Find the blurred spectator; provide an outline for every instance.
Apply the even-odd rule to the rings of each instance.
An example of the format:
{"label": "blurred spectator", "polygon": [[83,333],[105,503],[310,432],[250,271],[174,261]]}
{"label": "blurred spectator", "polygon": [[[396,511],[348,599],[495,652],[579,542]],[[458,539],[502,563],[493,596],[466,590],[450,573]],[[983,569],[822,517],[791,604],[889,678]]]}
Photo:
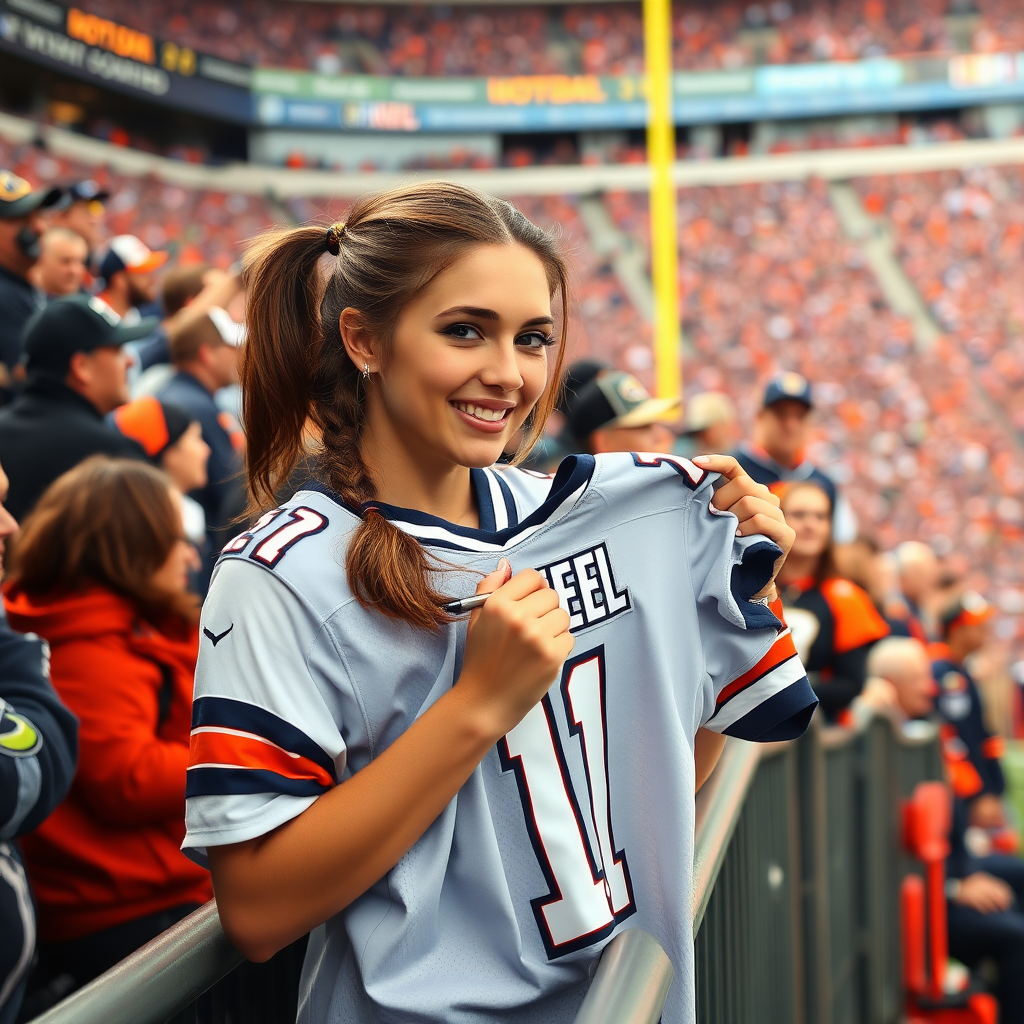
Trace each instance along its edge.
{"label": "blurred spectator", "polygon": [[1003,740],[988,729],[984,719],[984,710],[977,686],[966,664],[967,659],[985,646],[989,639],[989,624],[995,610],[978,594],[968,591],[943,613],[940,625],[943,641],[932,646],[933,673],[938,689],[936,708],[944,724],[944,747],[951,770],[950,777],[957,797],[968,802],[970,824],[979,828],[998,831],[1005,829],[1007,824],[1002,804],[1005,780],[1000,761],[1003,751]]}
{"label": "blurred spectator", "polygon": [[589,361],[585,364],[574,364],[568,371],[569,384],[565,387],[563,402],[567,442],[575,446],[570,450],[584,451],[592,454],[627,451],[652,452],[669,452],[674,438],[664,421],[677,413],[680,405],[679,397],[653,399],[640,382],[630,374],[605,368]]}
{"label": "blurred spectator", "polygon": [[122,346],[128,341],[151,332],[156,321],[144,319],[133,326],[122,325],[110,308],[96,298],[72,296],[56,300],[33,317],[25,332],[28,380],[24,390],[10,405],[0,411],[0,458],[10,477],[9,511],[21,520],[30,511],[41,494],[56,478],[89,456],[98,453],[144,458],[141,446],[104,424],[103,417],[128,400],[127,361]]}
{"label": "blurred spectator", "polygon": [[56,480],[23,525],[4,589],[4,600],[12,627],[41,636],[50,645],[52,679],[57,692],[80,721],[80,763],[68,798],[23,844],[26,864],[38,905],[40,962],[30,982],[29,1000],[36,1013],[51,999],[103,972],[212,897],[209,875],[179,853],[184,833],[184,799],[191,713],[192,681],[198,646],[198,600],[187,593],[188,574],[197,556],[184,534],[178,493],[163,473],[141,462],[96,456]]}
{"label": "blurred spectator", "polygon": [[878,641],[868,654],[867,669],[870,691],[867,687],[856,703],[875,709],[894,712],[906,720],[929,718],[934,710],[935,687],[930,660],[925,645],[916,639],[903,636],[889,636]]}
{"label": "blurred spectator", "polygon": [[213,396],[219,389],[238,382],[238,370],[245,330],[233,321],[223,309],[216,307],[197,317],[190,317],[184,327],[170,334],[170,347],[176,373],[157,396],[163,402],[185,408],[201,425],[202,437],[210,449],[207,485],[191,491],[191,496],[203,506],[213,554],[207,565],[211,572],[213,558],[229,537],[235,520],[245,509],[245,494],[241,475],[244,440],[235,417],[218,408]]}
{"label": "blurred spectator", "polygon": [[108,304],[119,316],[131,322],[146,313],[154,313],[158,294],[157,271],[167,262],[168,252],[151,251],[137,236],[124,234],[112,239],[99,259],[97,277],[102,286],[97,296]]}
{"label": "blurred spectator", "polygon": [[933,631],[929,628],[939,581],[939,562],[932,548],[918,541],[905,541],[896,548],[894,553],[899,591],[884,611],[893,635],[910,636],[926,643]]}
{"label": "blurred spectator", "polygon": [[751,442],[741,441],[734,454],[746,472],[755,480],[774,490],[786,483],[801,480],[814,480],[828,496],[836,517],[834,528],[836,544],[848,542],[855,534],[855,524],[851,510],[840,504],[836,486],[832,479],[806,459],[805,453],[809,439],[813,406],[811,384],[800,374],[789,372],[773,378],[766,387],[761,408],[756,417]]}
{"label": "blurred spectator", "polygon": [[21,360],[23,331],[31,316],[44,305],[44,298],[29,280],[29,273],[39,257],[41,236],[45,229],[42,212],[58,203],[63,195],[58,188],[44,188],[33,191],[28,182],[9,171],[0,170],[0,309],[4,313],[0,318],[0,397],[9,397],[15,369]]}
{"label": "blurred spectator", "polygon": [[184,328],[191,316],[197,317],[215,307],[227,307],[243,290],[241,274],[233,271],[226,272],[207,264],[172,267],[164,276],[161,287],[162,322],[152,336],[132,346],[133,370],[142,374],[133,383],[133,395],[155,394],[164,387],[173,375],[169,339],[169,332]]}
{"label": "blurred spectator", "polygon": [[87,270],[88,248],[85,240],[75,232],[65,227],[51,227],[45,231],[40,241],[40,256],[30,273],[30,281],[49,299],[82,292]]}
{"label": "blurred spectator", "polygon": [[[1001,1021],[1024,1021],[1024,863],[1017,857],[1002,855],[979,857],[970,850],[971,839],[965,804],[955,798],[950,839],[951,852],[946,865],[948,906],[947,921],[950,955],[974,970],[986,959],[995,961],[999,972],[994,991],[1000,1005]],[[890,687],[900,712],[907,719],[927,718],[932,712],[935,690],[926,649],[920,641],[906,637],[891,637],[878,642],[868,660],[869,673]]]}
{"label": "blurred spectator", "polygon": [[195,546],[202,551],[206,543],[206,525],[204,508],[188,494],[204,488],[208,482],[207,466],[211,449],[203,439],[201,424],[187,409],[160,401],[153,396],[142,396],[115,410],[111,415],[112,424],[123,434],[138,442],[152,461],[166,473],[182,495],[185,532]]}
{"label": "blurred spectator", "polygon": [[785,617],[824,713],[830,721],[841,720],[843,713],[862,691],[866,677],[866,660],[873,644],[889,633],[887,627],[868,596],[859,586],[837,575],[832,537],[833,510],[829,493],[817,480],[790,483],[782,493],[782,508],[797,537],[777,580],[785,609]]}
{"label": "blurred spectator", "polygon": [[694,395],[686,401],[684,410],[683,441],[685,449],[678,452],[689,457],[702,454],[724,454],[734,451],[741,437],[735,407],[728,395],[722,392],[702,392]]}
{"label": "blurred spectator", "polygon": [[[866,534],[858,534],[852,542],[835,548],[836,563],[839,574],[855,583],[868,594],[877,610],[885,617],[886,600],[890,590],[891,576],[887,559],[884,555],[878,542],[874,537]],[[904,635],[891,628],[890,632],[895,635]]]}
{"label": "blurred spectator", "polygon": [[[0,1024],[12,1024],[18,1014],[35,944],[35,914],[16,838],[35,829],[66,795],[73,777],[77,755],[77,721],[61,703],[48,678],[48,655],[43,641],[14,634],[0,608]],[[17,531],[17,522],[3,507],[8,481],[0,466],[0,574],[3,570],[4,542]]]}
{"label": "blurred spectator", "polygon": [[86,241],[87,251],[87,264],[91,257],[99,251],[104,239],[105,205],[109,198],[109,192],[91,179],[77,180],[67,186],[65,201],[50,215],[49,222],[54,227],[60,227],[73,232]]}

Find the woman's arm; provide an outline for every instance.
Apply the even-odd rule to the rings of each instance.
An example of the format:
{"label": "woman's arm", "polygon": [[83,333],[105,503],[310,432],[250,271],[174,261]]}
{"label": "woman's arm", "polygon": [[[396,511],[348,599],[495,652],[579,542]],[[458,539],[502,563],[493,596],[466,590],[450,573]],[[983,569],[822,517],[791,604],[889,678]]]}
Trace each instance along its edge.
{"label": "woman's arm", "polygon": [[724,748],[726,736],[701,727],[696,733],[694,743],[695,787],[695,792],[699,790],[715,768]]}
{"label": "woman's arm", "polygon": [[477,592],[495,591],[471,622],[463,668],[457,684],[370,764],[319,798],[305,812],[265,836],[242,843],[210,848],[208,852],[222,923],[229,938],[250,960],[263,960],[340,911],[385,875],[436,820],[496,741],[510,729],[543,697],[572,648],[568,614],[558,607],[558,597],[537,572],[525,571],[495,590],[507,574],[507,565],[481,582]]}

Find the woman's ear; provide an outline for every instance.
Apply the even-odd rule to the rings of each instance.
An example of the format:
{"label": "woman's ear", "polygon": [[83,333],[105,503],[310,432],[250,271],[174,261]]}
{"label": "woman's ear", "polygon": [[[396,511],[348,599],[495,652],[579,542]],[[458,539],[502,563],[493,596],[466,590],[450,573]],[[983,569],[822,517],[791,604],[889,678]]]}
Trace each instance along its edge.
{"label": "woman's ear", "polygon": [[339,329],[346,353],[360,374],[368,367],[370,373],[376,373],[380,370],[379,359],[374,340],[363,324],[361,312],[351,307],[346,307],[339,316]]}

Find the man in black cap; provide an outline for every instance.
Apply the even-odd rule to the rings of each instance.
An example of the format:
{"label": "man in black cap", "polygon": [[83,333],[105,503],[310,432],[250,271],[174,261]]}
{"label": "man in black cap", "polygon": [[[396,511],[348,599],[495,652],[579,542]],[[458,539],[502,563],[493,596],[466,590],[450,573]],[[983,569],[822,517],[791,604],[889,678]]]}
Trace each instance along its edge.
{"label": "man in black cap", "polygon": [[856,519],[852,510],[838,493],[835,482],[805,457],[805,449],[810,439],[813,404],[811,385],[801,374],[787,371],[771,379],[766,387],[761,408],[756,417],[751,441],[742,441],[733,454],[744,470],[755,481],[766,485],[775,493],[780,493],[787,483],[808,480],[815,482],[829,496],[833,511],[833,537],[837,543],[850,543],[856,535]]}
{"label": "man in black cap", "polygon": [[65,228],[76,233],[85,240],[90,258],[100,250],[104,240],[103,233],[106,205],[110,193],[93,180],[80,180],[72,183],[66,187],[66,200],[49,220],[52,226]]}
{"label": "man in black cap", "polygon": [[16,518],[23,519],[51,482],[86,458],[97,453],[145,459],[145,453],[139,444],[106,425],[102,418],[128,400],[127,359],[123,344],[151,333],[156,324],[152,318],[126,327],[104,303],[93,297],[77,295],[55,300],[31,319],[22,338],[27,359],[28,382],[24,390],[0,415],[0,459],[11,481],[6,507]]}
{"label": "man in black cap", "polygon": [[0,312],[0,395],[6,391],[8,399],[13,372],[21,357],[21,336],[26,324],[33,314],[44,305],[45,299],[29,281],[28,276],[39,255],[39,241],[45,228],[42,211],[51,208],[61,201],[63,192],[56,188],[45,188],[34,191],[28,182],[7,170],[0,170]]}
{"label": "man in black cap", "polygon": [[559,409],[565,419],[565,430],[559,438],[566,450],[594,454],[625,451],[670,452],[675,437],[664,422],[677,417],[681,403],[679,397],[653,398],[633,375],[610,368],[593,360],[579,360],[571,365],[565,375]]}

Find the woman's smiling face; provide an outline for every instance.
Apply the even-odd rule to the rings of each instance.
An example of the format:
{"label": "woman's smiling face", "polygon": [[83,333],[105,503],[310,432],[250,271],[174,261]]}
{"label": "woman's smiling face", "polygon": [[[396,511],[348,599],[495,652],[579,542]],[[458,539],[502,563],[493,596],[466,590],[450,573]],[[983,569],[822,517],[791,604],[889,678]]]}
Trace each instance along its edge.
{"label": "woman's smiling face", "polygon": [[369,367],[375,373],[368,391],[367,429],[381,442],[387,435],[415,458],[436,459],[454,466],[485,467],[494,464],[543,394],[547,383],[549,347],[554,343],[549,284],[541,261],[524,245],[481,245],[440,274],[401,311],[387,359]]}

